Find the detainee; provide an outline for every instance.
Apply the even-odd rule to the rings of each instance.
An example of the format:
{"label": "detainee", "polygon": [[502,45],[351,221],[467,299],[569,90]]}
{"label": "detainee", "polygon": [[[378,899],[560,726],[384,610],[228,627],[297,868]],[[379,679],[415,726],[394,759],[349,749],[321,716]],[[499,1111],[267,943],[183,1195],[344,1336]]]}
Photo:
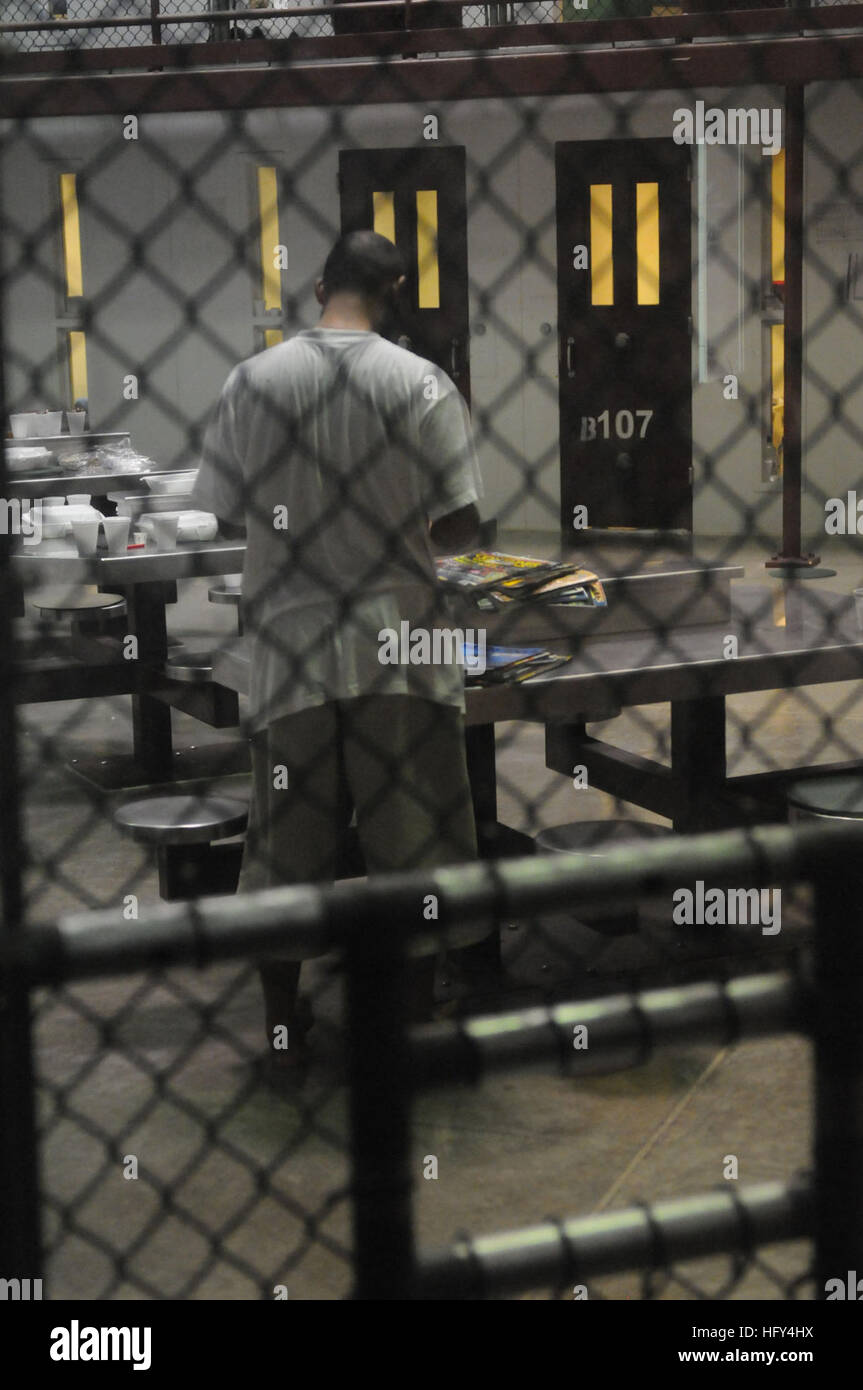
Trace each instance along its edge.
{"label": "detainee", "polygon": [[[402,255],[390,241],[369,230],[344,235],[331,250],[315,290],[322,312],[318,325],[243,362],[229,374],[207,431],[192,503],[215,513],[226,534],[241,526],[248,537],[242,583],[242,619],[250,646],[250,727],[254,786],[239,890],[334,880],[352,813],[368,874],[445,865],[476,858],[476,840],[464,740],[464,670],[456,658],[419,664],[381,661],[381,631],[440,627],[448,622],[446,603],[436,579],[434,552],[457,553],[476,541],[482,485],[465,401],[442,368],[389,341],[377,331],[392,321],[406,276]],[[306,1067],[311,1010],[299,993],[300,962],[268,959],[260,965],[271,1059],[275,1070],[295,1075]],[[428,1018],[432,1010],[435,958],[412,961],[409,1012],[414,1022]]]}

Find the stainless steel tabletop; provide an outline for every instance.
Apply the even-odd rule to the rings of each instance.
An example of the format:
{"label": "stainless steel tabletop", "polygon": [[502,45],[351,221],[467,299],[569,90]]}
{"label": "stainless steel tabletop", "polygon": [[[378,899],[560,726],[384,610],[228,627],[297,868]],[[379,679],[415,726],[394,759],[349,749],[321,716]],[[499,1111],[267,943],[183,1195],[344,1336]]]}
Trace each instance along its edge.
{"label": "stainless steel tabletop", "polygon": [[[9,497],[28,500],[43,498],[54,495],[59,496],[88,493],[92,496],[104,497],[113,492],[126,493],[133,491],[146,494],[148,490],[143,480],[145,475],[138,471],[103,473],[79,473],[63,472],[55,467],[51,472],[42,473],[34,477],[11,474],[7,480],[6,491]],[[167,470],[163,476],[171,476]]]}
{"label": "stainless steel tabletop", "polygon": [[[573,662],[522,683],[475,688],[467,694],[467,724],[516,719],[541,720],[602,719],[627,706],[714,697],[863,678],[863,634],[856,619],[853,597],[823,589],[816,583],[770,581],[767,585],[736,585],[732,591],[733,604],[730,622],[586,638],[576,644],[550,641],[541,644],[554,651],[575,651]],[[726,639],[737,638],[733,655]]]}
{"label": "stainless steel tabletop", "polygon": [[[541,721],[608,718],[627,706],[792,687],[863,678],[863,638],[850,597],[810,586],[787,596],[779,585],[739,585],[734,591],[730,621],[657,633],[648,631],[541,644],[555,650],[575,652],[571,662],[520,684],[502,684],[466,689],[466,722],[469,726],[518,719]],[[249,693],[249,642],[246,637],[227,640],[214,656],[215,679],[241,694]],[[727,656],[727,637],[737,637],[737,656]]]}
{"label": "stainless steel tabletop", "polygon": [[145,549],[114,556],[102,551],[91,557],[79,558],[73,539],[66,538],[57,540],[45,540],[36,546],[21,545],[14,555],[13,563],[24,587],[31,588],[46,583],[93,584],[122,586],[241,572],[244,563],[245,542],[223,540],[182,542],[172,551],[159,550],[154,543],[148,542]]}

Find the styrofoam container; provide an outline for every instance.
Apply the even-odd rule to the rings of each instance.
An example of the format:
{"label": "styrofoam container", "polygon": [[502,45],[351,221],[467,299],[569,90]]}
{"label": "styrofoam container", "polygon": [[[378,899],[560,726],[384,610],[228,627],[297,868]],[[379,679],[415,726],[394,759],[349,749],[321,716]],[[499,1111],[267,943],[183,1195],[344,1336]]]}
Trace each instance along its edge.
{"label": "styrofoam container", "polygon": [[192,488],[197,477],[198,469],[173,474],[155,475],[144,475],[143,480],[154,495],[171,494],[177,494],[188,495]]}
{"label": "styrofoam container", "polygon": [[102,515],[97,509],[90,506],[65,506],[42,506],[41,516],[42,536],[47,539],[58,539],[71,533],[73,521],[102,521]]}
{"label": "styrofoam container", "polygon": [[34,461],[41,457],[50,457],[51,452],[43,445],[13,445],[7,444],[5,450],[7,462]]}
{"label": "styrofoam container", "polygon": [[50,465],[54,457],[51,451],[43,446],[13,446],[7,445],[5,451],[6,462],[9,473],[25,473],[34,469],[42,469]]}
{"label": "styrofoam container", "polygon": [[[211,513],[188,509],[181,512],[170,512],[162,511],[157,514],[159,519],[177,517],[177,542],[208,541],[216,538],[218,527],[217,518]],[[140,517],[140,526],[150,538],[155,534],[155,516],[145,514]]]}
{"label": "styrofoam container", "polygon": [[[152,531],[153,527],[153,513],[143,513],[138,521],[142,530]],[[183,513],[175,508],[174,510],[161,509],[157,514],[163,517],[179,519]]]}
{"label": "styrofoam container", "polygon": [[135,522],[145,513],[186,510],[190,501],[190,494],[173,494],[128,496],[117,502],[117,515],[128,516]]}

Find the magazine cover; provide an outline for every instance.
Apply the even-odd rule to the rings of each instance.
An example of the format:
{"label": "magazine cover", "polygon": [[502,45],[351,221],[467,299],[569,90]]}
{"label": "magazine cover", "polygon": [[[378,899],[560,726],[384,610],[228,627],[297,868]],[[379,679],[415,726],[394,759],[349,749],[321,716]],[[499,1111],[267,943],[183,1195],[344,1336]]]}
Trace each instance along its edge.
{"label": "magazine cover", "polygon": [[438,576],[441,581],[460,589],[472,589],[491,588],[505,582],[514,586],[537,581],[561,572],[561,566],[555,562],[494,552],[476,551],[463,555],[441,557],[436,560]]}
{"label": "magazine cover", "polygon": [[513,602],[540,602],[554,605],[604,607],[608,604],[604,589],[596,574],[584,568],[570,564],[496,552],[476,551],[465,555],[441,557],[436,561],[438,578],[448,588],[471,596],[477,607],[491,612]]}
{"label": "magazine cover", "polygon": [[569,662],[572,657],[539,648],[491,646],[482,652],[482,663],[478,660],[480,653],[475,645],[464,643],[462,652],[467,685],[486,685],[504,682],[520,682]]}

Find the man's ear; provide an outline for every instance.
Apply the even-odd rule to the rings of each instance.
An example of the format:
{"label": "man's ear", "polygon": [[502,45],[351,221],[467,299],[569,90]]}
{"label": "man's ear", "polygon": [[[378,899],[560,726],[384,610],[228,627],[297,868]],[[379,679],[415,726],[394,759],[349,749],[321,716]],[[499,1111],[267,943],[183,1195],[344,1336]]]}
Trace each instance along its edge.
{"label": "man's ear", "polygon": [[315,282],[315,294],[317,302],[322,306],[325,305],[328,298],[323,280],[320,279]]}
{"label": "man's ear", "polygon": [[399,297],[406,283],[406,276],[402,275],[396,280],[391,282],[386,292],[385,301],[394,306],[398,303]]}

